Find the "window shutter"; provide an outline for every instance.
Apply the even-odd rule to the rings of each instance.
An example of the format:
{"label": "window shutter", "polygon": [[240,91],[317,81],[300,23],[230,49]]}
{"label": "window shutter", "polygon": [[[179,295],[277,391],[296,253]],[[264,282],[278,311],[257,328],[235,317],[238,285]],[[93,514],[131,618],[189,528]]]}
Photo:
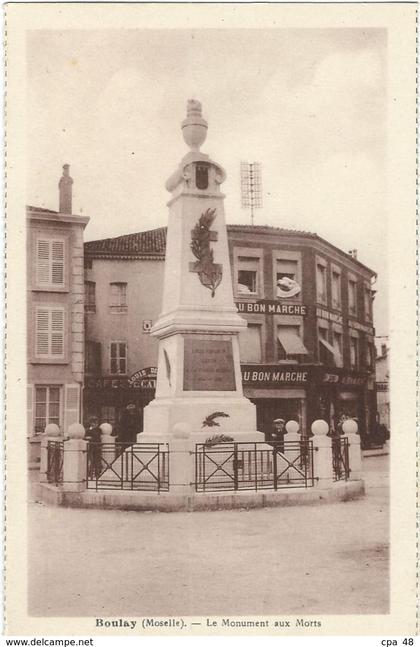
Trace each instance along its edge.
{"label": "window shutter", "polygon": [[79,422],[80,418],[79,410],[80,408],[80,388],[79,384],[65,384],[64,405],[64,434],[66,435],[68,428],[71,424]]}
{"label": "window shutter", "polygon": [[51,263],[52,267],[51,272],[52,284],[57,285],[64,285],[64,241],[59,241],[53,240],[52,242]]}
{"label": "window shutter", "polygon": [[33,408],[33,386],[28,384],[27,389],[27,436],[33,436],[34,434]]}
{"label": "window shutter", "polygon": [[64,311],[61,309],[51,309],[51,355],[55,357],[64,357]]}
{"label": "window shutter", "polygon": [[50,245],[48,240],[44,240],[38,239],[36,242],[36,280],[38,284],[48,284],[49,282],[50,251]]}
{"label": "window shutter", "polygon": [[36,312],[36,356],[47,356],[49,353],[49,310],[39,308]]}

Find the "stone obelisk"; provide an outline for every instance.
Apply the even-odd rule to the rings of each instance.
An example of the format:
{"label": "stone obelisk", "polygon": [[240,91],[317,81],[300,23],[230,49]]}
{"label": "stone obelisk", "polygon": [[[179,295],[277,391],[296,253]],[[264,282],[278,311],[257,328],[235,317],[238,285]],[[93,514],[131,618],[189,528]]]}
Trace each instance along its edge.
{"label": "stone obelisk", "polygon": [[193,439],[200,443],[210,436],[223,434],[239,441],[264,441],[264,435],[256,431],[256,407],[243,395],[240,365],[238,334],[247,326],[246,321],[239,316],[234,304],[226,228],[223,204],[224,196],[219,189],[226,177],[224,169],[199,150],[206,138],[208,126],[202,115],[199,101],[189,100],[187,107],[187,116],[181,124],[184,141],[190,149],[165,185],[170,194],[162,311],[151,332],[159,341],[157,385],[155,399],[144,409],[144,432],[138,436],[138,442],[169,442],[175,423],[187,423]]}

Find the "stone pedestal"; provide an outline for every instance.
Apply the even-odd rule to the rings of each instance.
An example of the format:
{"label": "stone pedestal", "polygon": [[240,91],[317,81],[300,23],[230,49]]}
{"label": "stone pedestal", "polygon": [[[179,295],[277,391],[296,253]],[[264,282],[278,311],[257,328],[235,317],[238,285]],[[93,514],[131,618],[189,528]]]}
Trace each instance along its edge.
{"label": "stone pedestal", "polygon": [[139,443],[170,442],[173,428],[179,423],[189,423],[194,442],[203,442],[211,436],[223,434],[237,441],[264,441],[264,435],[256,431],[256,417],[255,406],[243,396],[239,351],[238,335],[248,324],[237,314],[233,296],[226,227],[220,186],[226,176],[221,166],[199,151],[207,132],[207,124],[201,115],[201,104],[192,100],[188,104],[188,115],[182,124],[184,139],[191,149],[183,158],[179,167],[167,182],[166,187],[170,194],[162,311],[151,332],[159,341],[156,398],[144,409],[144,432],[136,437]]}
{"label": "stone pedestal", "polygon": [[68,434],[69,438],[64,444],[63,467],[63,490],[70,492],[81,492],[86,489],[87,461],[87,450],[88,442],[84,440],[85,432],[84,426],[78,423],[74,423],[68,427]]}
{"label": "stone pedestal", "polygon": [[76,439],[68,439],[64,445],[63,468],[63,491],[80,492],[86,489],[86,478],[87,468],[86,463],[87,441]]}
{"label": "stone pedestal", "polygon": [[51,423],[46,426],[44,433],[41,438],[40,458],[40,462],[39,483],[48,483],[48,444],[50,441],[57,442],[63,442],[63,436],[58,426],[58,425]]}

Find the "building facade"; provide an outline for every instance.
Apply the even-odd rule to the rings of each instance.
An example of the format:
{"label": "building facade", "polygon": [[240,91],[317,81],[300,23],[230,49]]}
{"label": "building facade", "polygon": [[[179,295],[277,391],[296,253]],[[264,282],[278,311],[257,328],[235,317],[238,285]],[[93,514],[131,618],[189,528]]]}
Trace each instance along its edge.
{"label": "building facade", "polygon": [[[335,429],[343,416],[357,418],[364,445],[368,445],[369,433],[376,416],[374,331],[372,310],[374,273],[351,254],[344,253],[315,234],[269,227],[229,225],[228,235],[234,295],[238,311],[248,321],[248,328],[240,335],[241,363],[244,393],[256,405],[258,430],[268,432],[275,418],[296,419],[306,434],[313,420],[323,418]],[[86,349],[84,402],[85,414],[94,414],[117,425],[123,408],[132,401],[141,409],[153,398],[157,357],[157,342],[148,333],[160,310],[162,293],[166,230],[162,229],[85,243]]]}
{"label": "building facade", "polygon": [[379,424],[385,425],[388,430],[390,430],[390,409],[389,386],[389,349],[386,344],[382,344],[380,351],[376,358],[376,380],[375,384],[377,397],[377,402],[378,420]]}
{"label": "building facade", "polygon": [[71,200],[72,180],[69,175],[69,167],[65,164],[60,182],[60,212],[32,206],[27,207],[27,353],[28,361],[27,384],[27,429],[32,457],[39,455],[39,437],[48,423],[56,423],[64,432],[71,423],[81,421],[82,391],[84,375],[84,301],[83,232],[90,218],[71,214]]}

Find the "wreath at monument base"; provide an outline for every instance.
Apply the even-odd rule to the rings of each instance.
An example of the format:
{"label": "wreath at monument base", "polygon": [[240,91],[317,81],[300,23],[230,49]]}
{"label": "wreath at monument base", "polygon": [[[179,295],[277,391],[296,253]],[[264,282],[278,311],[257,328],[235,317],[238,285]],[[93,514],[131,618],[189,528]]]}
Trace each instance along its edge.
{"label": "wreath at monument base", "polygon": [[204,444],[206,448],[214,446],[223,443],[234,442],[234,440],[232,437],[222,434],[218,435],[216,435],[207,439],[206,440]]}

